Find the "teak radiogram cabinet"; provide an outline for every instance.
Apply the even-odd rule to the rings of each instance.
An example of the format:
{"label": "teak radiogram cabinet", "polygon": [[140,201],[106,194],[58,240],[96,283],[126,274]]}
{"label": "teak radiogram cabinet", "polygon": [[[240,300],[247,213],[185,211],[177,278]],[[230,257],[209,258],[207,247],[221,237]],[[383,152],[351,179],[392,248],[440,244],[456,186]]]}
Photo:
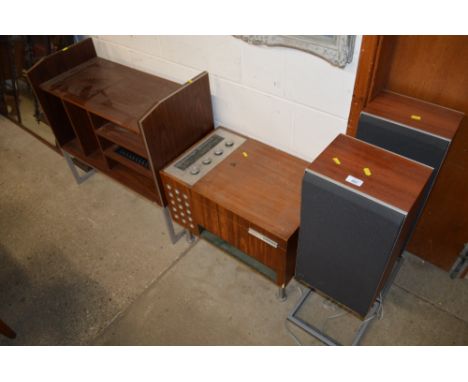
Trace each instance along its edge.
{"label": "teak radiogram cabinet", "polygon": [[204,72],[182,84],[142,72],[120,64],[98,57],[92,39],[87,39],[40,60],[27,74],[62,151],[109,176],[147,198],[161,205],[166,205],[165,195],[160,190],[159,170],[214,128],[208,74]]}

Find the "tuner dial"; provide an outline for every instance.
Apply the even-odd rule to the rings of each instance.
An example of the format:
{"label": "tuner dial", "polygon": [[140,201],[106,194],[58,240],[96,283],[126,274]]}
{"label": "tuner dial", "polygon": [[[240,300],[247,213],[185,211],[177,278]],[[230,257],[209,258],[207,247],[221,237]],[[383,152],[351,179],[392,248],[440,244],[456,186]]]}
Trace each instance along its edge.
{"label": "tuner dial", "polygon": [[228,140],[225,142],[225,146],[228,147],[232,147],[234,145],[234,141],[232,140]]}
{"label": "tuner dial", "polygon": [[193,166],[190,171],[190,172],[192,175],[196,175],[200,172],[200,168],[197,166]]}
{"label": "tuner dial", "polygon": [[212,163],[212,159],[210,157],[206,157],[208,158],[203,159],[202,163],[205,165],[208,165]]}
{"label": "tuner dial", "polygon": [[215,148],[214,154],[218,156],[222,155],[224,151],[223,150],[222,148],[217,148],[216,150]]}

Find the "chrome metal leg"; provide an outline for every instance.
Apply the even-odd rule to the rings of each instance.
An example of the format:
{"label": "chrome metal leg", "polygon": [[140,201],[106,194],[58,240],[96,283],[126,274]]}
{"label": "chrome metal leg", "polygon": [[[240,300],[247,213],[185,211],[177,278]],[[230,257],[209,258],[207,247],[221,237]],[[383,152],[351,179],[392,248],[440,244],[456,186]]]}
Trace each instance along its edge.
{"label": "chrome metal leg", "polygon": [[93,169],[83,175],[80,175],[72,159],[72,158],[67,152],[63,151],[63,155],[78,185],[82,183],[90,177],[96,172],[95,169]]}
{"label": "chrome metal leg", "polygon": [[463,248],[449,273],[449,276],[453,279],[459,277],[464,273],[468,266],[468,243],[465,243],[464,248]]}
{"label": "chrome metal leg", "polygon": [[[396,262],[393,269],[382,290],[379,298],[377,298],[371,309],[368,313],[366,317],[362,322],[357,331],[352,342],[352,345],[358,345],[372,322],[379,314],[382,308],[383,300],[386,296],[398,272],[402,265],[404,258],[400,257]],[[308,298],[314,291],[310,288],[300,299],[288,316],[287,319],[305,331],[325,344],[333,346],[340,345],[342,344],[314,326],[298,317],[297,313]]]}
{"label": "chrome metal leg", "polygon": [[175,230],[174,225],[172,221],[168,207],[163,207],[163,212],[167,229],[172,244],[175,244],[186,232],[186,230],[182,230],[176,234]]}
{"label": "chrome metal leg", "polygon": [[186,235],[186,239],[189,244],[194,242],[195,241],[195,237],[189,230],[185,230],[186,231],[185,233]]}
{"label": "chrome metal leg", "polygon": [[287,299],[286,288],[285,284],[284,284],[280,286],[278,290],[278,296],[277,296],[280,301],[286,301]]}

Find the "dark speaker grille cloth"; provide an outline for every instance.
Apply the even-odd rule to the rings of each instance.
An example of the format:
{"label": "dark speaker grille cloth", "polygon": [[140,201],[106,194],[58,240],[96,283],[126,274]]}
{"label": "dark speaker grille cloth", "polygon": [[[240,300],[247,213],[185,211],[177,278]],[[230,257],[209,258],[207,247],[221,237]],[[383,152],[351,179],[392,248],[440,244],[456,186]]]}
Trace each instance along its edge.
{"label": "dark speaker grille cloth", "polygon": [[405,215],[391,208],[385,206],[318,176],[306,172],[303,180],[302,195],[301,220],[296,268],[296,277],[365,317],[373,301],[373,298],[397,237]]}
{"label": "dark speaker grille cloth", "polygon": [[432,167],[435,169],[430,178],[424,192],[423,200],[426,200],[432,187],[449,145],[449,141],[404,126],[363,113],[360,116],[356,138],[372,144],[403,156],[417,161]]}

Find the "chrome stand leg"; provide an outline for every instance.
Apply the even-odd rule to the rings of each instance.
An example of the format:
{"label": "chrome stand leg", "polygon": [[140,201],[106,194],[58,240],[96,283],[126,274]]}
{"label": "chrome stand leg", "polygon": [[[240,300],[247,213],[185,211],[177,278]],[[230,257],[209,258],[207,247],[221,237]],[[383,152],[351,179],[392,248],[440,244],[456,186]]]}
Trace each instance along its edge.
{"label": "chrome stand leg", "polygon": [[282,301],[286,301],[287,299],[286,289],[285,284],[284,284],[280,286],[278,290],[278,300]]}
{"label": "chrome stand leg", "polygon": [[93,169],[83,175],[80,175],[72,159],[72,158],[67,152],[63,151],[63,155],[77,183],[77,184],[81,184],[95,173],[95,169]]}
{"label": "chrome stand leg", "polygon": [[189,230],[185,230],[186,235],[186,239],[189,244],[194,242],[195,241],[195,237]]}
{"label": "chrome stand leg", "polygon": [[170,214],[168,207],[164,207],[163,210],[166,225],[169,235],[172,244],[175,244],[186,232],[186,230],[182,230],[176,234],[175,230]]}
{"label": "chrome stand leg", "polygon": [[[354,346],[358,345],[372,322],[379,314],[382,308],[383,300],[386,296],[403,262],[404,258],[401,256],[395,264],[391,274],[387,280],[385,285],[382,289],[380,296],[376,300],[355,334],[352,344]],[[305,331],[325,344],[331,346],[342,345],[339,342],[314,326],[298,317],[297,313],[308,298],[315,290],[309,289],[300,299],[299,301],[289,314],[287,320],[293,323]]]}

